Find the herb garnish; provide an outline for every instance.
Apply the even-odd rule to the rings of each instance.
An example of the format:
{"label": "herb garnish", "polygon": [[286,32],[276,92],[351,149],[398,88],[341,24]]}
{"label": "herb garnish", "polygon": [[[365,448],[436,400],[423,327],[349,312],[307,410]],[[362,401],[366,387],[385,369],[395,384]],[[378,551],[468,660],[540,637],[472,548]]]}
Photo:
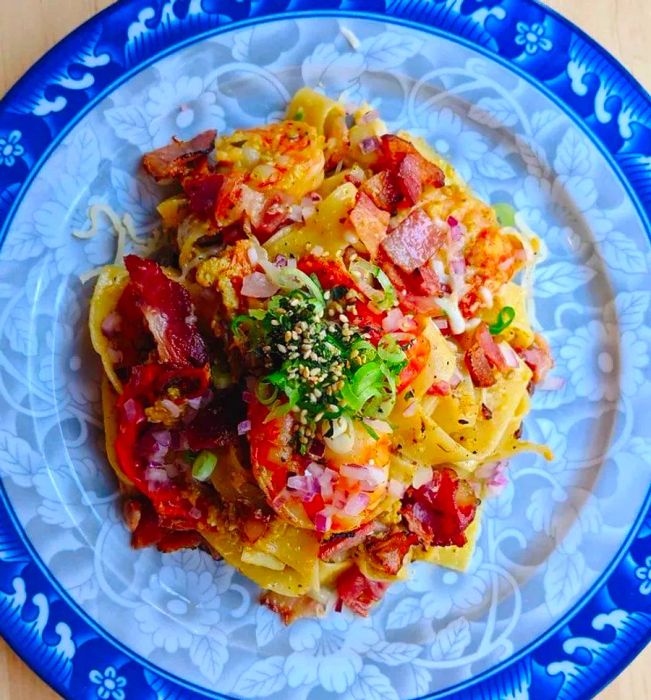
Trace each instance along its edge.
{"label": "herb garnish", "polygon": [[[232,329],[240,340],[244,340],[248,350],[265,369],[256,392],[260,402],[271,406],[271,416],[276,417],[293,411],[299,424],[296,440],[299,451],[305,453],[320,423],[345,417],[356,418],[386,418],[396,402],[398,376],[407,363],[406,353],[391,335],[385,335],[376,348],[369,340],[369,334],[356,323],[358,292],[339,287],[324,292],[315,276],[306,276],[301,288],[279,293],[270,299],[266,310],[254,310],[233,320]],[[329,427],[326,422],[322,427],[324,433]]]}
{"label": "herb garnish", "polygon": [[489,325],[489,331],[492,335],[496,335],[502,332],[511,325],[515,317],[516,313],[514,308],[510,306],[506,306],[501,308],[498,314],[496,322],[493,324]]}

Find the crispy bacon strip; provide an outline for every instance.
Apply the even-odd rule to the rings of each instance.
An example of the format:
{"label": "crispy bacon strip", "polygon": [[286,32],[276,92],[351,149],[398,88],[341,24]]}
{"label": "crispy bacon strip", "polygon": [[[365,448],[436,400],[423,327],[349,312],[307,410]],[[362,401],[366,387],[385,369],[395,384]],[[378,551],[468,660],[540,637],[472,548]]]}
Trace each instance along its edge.
{"label": "crispy bacon strip", "polygon": [[379,601],[389,586],[388,582],[375,581],[367,578],[359,569],[355,563],[337,577],[336,586],[340,603],[358,615],[366,617],[372,605]]}
{"label": "crispy bacon strip", "polygon": [[319,558],[324,561],[332,561],[334,557],[342,554],[356,547],[364,541],[374,530],[374,523],[370,522],[354,531],[342,533],[337,533],[321,543],[319,550]]}
{"label": "crispy bacon strip", "polygon": [[496,381],[495,369],[503,373],[509,368],[499,347],[490,333],[488,326],[482,322],[477,328],[466,350],[464,359],[474,385],[480,387],[492,386]]}
{"label": "crispy bacon strip", "polygon": [[384,170],[374,175],[362,183],[361,191],[368,196],[377,207],[390,213],[394,211],[402,196],[395,177],[388,170]]}
{"label": "crispy bacon strip", "polygon": [[322,604],[307,596],[293,597],[284,596],[275,592],[267,591],[260,597],[260,602],[274,612],[280,615],[284,623],[288,625],[298,619],[305,617],[321,617],[325,612],[325,608]]}
{"label": "crispy bacon strip", "polygon": [[381,244],[384,251],[391,261],[407,273],[411,273],[423,265],[440,249],[447,239],[447,228],[439,225],[433,221],[420,209],[416,209],[385,237]]}
{"label": "crispy bacon strip", "polygon": [[396,575],[402,567],[405,559],[412,545],[418,544],[418,537],[414,534],[398,530],[384,537],[371,539],[366,545],[366,550],[369,557],[374,566],[389,575]]}
{"label": "crispy bacon strip", "polygon": [[189,294],[183,286],[167,277],[160,266],[151,260],[128,254],[125,259],[125,264],[130,276],[130,282],[136,293],[136,302],[143,314],[149,329],[155,340],[160,361],[175,367],[198,366],[206,364],[209,358],[205,344],[196,327],[196,320]]}
{"label": "crispy bacon strip", "polygon": [[533,373],[532,381],[537,384],[543,381],[547,374],[554,367],[554,361],[552,357],[548,343],[542,336],[536,333],[534,344],[529,348],[516,350]]}
{"label": "crispy bacon strip", "polygon": [[196,136],[187,142],[174,138],[170,144],[146,154],[143,159],[143,165],[146,171],[157,181],[180,178],[189,173],[192,168],[212,150],[217,134],[217,130],[208,130]]}
{"label": "crispy bacon strip", "polygon": [[386,168],[395,175],[398,187],[407,204],[412,205],[416,203],[420,197],[425,186],[442,187],[445,183],[445,177],[443,172],[440,168],[423,157],[411,143],[397,136],[390,134],[386,134],[381,137],[381,168]]}
{"label": "crispy bacon strip", "polygon": [[366,247],[373,258],[377,255],[380,244],[386,235],[390,217],[389,212],[378,208],[371,198],[363,192],[359,192],[356,203],[350,214],[350,219],[357,235]]}
{"label": "crispy bacon strip", "polygon": [[435,469],[432,481],[416,489],[412,486],[405,494],[401,511],[409,529],[426,546],[463,546],[466,542],[465,530],[474,518],[479,501],[469,483],[459,477],[452,468]]}

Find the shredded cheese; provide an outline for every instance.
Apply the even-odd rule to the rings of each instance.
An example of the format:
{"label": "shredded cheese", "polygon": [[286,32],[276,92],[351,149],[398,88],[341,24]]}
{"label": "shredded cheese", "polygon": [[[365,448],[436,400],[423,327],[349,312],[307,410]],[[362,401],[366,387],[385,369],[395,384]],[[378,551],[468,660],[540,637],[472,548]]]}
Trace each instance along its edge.
{"label": "shredded cheese", "polygon": [[[116,251],[113,264],[122,266],[124,257],[127,237],[137,241],[133,219],[130,214],[124,214],[121,219],[112,207],[103,203],[90,205],[88,216],[91,226],[85,230],[75,230],[71,233],[77,238],[84,240],[89,240],[95,236],[99,230],[100,216],[106,216],[117,238]],[[102,267],[97,267],[78,276],[83,285],[84,283],[100,274]]]}
{"label": "shredded cheese", "polygon": [[359,50],[361,43],[358,37],[354,33],[353,31],[343,26],[340,30],[341,33],[348,42],[352,49],[355,51]]}

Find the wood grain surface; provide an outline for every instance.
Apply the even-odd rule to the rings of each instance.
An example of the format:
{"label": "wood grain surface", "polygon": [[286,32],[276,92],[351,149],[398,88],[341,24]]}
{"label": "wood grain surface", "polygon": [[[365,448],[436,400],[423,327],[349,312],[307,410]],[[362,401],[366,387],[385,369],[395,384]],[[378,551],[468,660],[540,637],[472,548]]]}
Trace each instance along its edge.
{"label": "wood grain surface", "polygon": [[[73,29],[97,12],[111,4],[109,0],[0,0],[0,91],[1,95],[47,50]],[[549,0],[548,4],[580,26],[616,56],[648,90],[651,86],[651,63],[648,57],[648,34],[651,27],[651,0]],[[58,696],[45,685],[0,639],[0,700],[55,700]],[[651,647],[644,652],[606,689],[598,696],[600,700],[651,700]]]}

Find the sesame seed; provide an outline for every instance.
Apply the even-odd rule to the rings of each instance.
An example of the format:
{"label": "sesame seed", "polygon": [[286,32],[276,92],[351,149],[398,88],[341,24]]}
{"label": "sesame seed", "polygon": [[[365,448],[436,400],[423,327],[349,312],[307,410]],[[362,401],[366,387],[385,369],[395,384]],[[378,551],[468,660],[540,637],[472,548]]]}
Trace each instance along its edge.
{"label": "sesame seed", "polygon": [[277,347],[278,351],[284,354],[287,353],[287,349],[285,345],[281,344],[280,343]]}
{"label": "sesame seed", "polygon": [[343,323],[348,323],[348,318],[342,313],[341,313],[338,318],[339,318],[339,321]]}

